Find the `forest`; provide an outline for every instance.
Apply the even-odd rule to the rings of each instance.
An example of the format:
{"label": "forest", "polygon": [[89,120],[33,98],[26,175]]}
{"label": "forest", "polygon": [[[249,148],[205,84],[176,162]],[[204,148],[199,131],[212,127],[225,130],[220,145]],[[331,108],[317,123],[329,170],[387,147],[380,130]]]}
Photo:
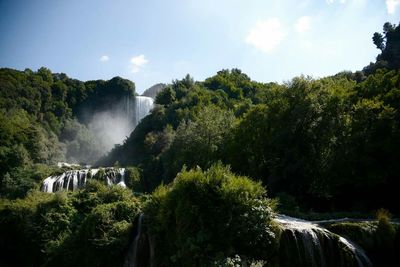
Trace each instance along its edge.
{"label": "forest", "polygon": [[[399,205],[400,161],[400,26],[385,22],[382,33],[373,33],[372,40],[379,52],[375,61],[357,72],[343,71],[332,76],[320,78],[301,76],[282,83],[262,83],[253,80],[239,69],[225,69],[202,81],[195,81],[190,75],[166,85],[158,84],[148,93],[155,97],[154,108],[135,128],[125,140],[108,151],[90,129],[95,113],[105,111],[137,95],[133,81],[117,77],[107,80],[80,81],[42,67],[36,71],[2,68],[0,74],[0,266],[282,266],[398,266],[397,252],[400,248]],[[56,167],[58,162],[89,164],[94,167],[125,168],[126,189],[117,185],[108,186],[103,182],[104,174],[94,176],[80,190],[49,193],[40,191],[44,178],[72,169]],[[332,235],[318,235],[319,228],[314,229],[321,243],[318,256],[302,261],[302,256],[294,256],[293,239],[297,237],[274,219],[278,213],[315,221],[347,217],[361,220],[323,225]],[[339,236],[344,236],[362,248],[372,263],[365,262],[357,255],[343,249]],[[127,265],[126,256],[136,238],[140,244],[135,265]]]}

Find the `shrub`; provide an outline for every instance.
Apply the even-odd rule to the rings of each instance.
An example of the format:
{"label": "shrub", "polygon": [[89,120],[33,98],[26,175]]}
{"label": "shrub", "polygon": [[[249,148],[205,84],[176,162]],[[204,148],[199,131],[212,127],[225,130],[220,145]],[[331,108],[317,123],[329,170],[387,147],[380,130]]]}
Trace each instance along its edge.
{"label": "shrub", "polygon": [[81,227],[74,241],[75,244],[80,244],[80,249],[76,251],[78,255],[75,257],[76,263],[82,266],[117,266],[122,263],[123,257],[123,253],[129,244],[133,226],[133,222],[140,212],[139,203],[124,201],[100,205],[93,209],[83,222]]}
{"label": "shrub", "polygon": [[268,260],[275,248],[273,227],[271,225],[271,209],[264,189],[260,183],[256,183],[245,177],[238,177],[231,173],[229,169],[218,164],[204,172],[199,169],[188,171],[184,170],[178,174],[173,183],[168,186],[161,186],[153,193],[153,197],[146,206],[145,210],[151,233],[156,239],[156,260],[158,265],[177,266],[208,266],[216,260],[237,255],[252,260]]}
{"label": "shrub", "polygon": [[390,221],[391,216],[388,210],[383,209],[379,209],[377,212],[378,226],[376,232],[376,244],[382,254],[387,253],[389,254],[394,248],[396,234],[396,230],[394,226]]}
{"label": "shrub", "polygon": [[[130,191],[119,186],[108,187],[96,180],[88,181],[86,188],[77,192],[65,192],[54,194],[32,191],[24,199],[10,200],[0,199],[0,250],[3,254],[0,258],[0,266],[114,266],[122,264],[123,254],[132,238],[131,233],[135,221],[141,209],[140,201],[133,197]],[[23,255],[23,257],[15,257],[15,255]]]}
{"label": "shrub", "polygon": [[391,216],[389,211],[385,209],[382,208],[380,209],[376,212],[376,217],[379,223],[382,224],[386,224],[390,222],[390,218]]}
{"label": "shrub", "polygon": [[55,168],[42,164],[31,164],[26,166],[14,168],[5,174],[2,179],[0,189],[0,196],[6,198],[12,199],[25,197],[28,192],[33,189],[39,189],[41,182],[43,178],[48,176],[55,171]]}
{"label": "shrub", "polygon": [[[0,257],[0,266],[39,266],[43,258],[42,253],[40,250],[41,247],[36,237],[34,220],[39,205],[45,205],[54,200],[54,195],[35,191],[27,195],[25,199],[10,200],[0,199],[0,249],[2,257]],[[23,255],[23,257],[15,257],[15,255]]]}
{"label": "shrub", "polygon": [[104,169],[99,169],[98,171],[92,178],[99,181],[104,181],[105,174],[106,174]]}
{"label": "shrub", "polygon": [[144,191],[144,187],[142,183],[141,177],[141,173],[139,169],[135,167],[128,167],[127,169],[126,167],[125,180],[125,184],[134,191],[137,192],[142,192]]}

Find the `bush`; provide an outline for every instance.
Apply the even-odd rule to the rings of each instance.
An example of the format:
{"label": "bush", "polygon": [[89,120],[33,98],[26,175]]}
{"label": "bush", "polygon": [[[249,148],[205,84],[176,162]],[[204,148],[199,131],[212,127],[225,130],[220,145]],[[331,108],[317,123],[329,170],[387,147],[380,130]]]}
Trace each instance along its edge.
{"label": "bush", "polygon": [[390,223],[390,218],[391,216],[389,211],[385,209],[381,208],[376,213],[376,217],[379,223],[382,224],[386,224]]}
{"label": "bush", "polygon": [[55,251],[74,230],[74,221],[76,217],[77,211],[72,204],[71,198],[68,198],[67,193],[57,193],[50,201],[37,204],[37,209],[31,221],[32,225],[28,228],[33,239],[42,252],[48,257],[50,255]]}
{"label": "bush", "polygon": [[53,173],[56,169],[43,164],[32,164],[30,165],[14,168],[9,172],[4,175],[1,182],[0,192],[0,196],[6,198],[12,199],[25,197],[30,190],[35,189],[39,189],[41,183],[43,178],[48,176]]}
{"label": "bush", "polygon": [[156,239],[156,261],[158,265],[175,266],[210,266],[214,261],[237,255],[252,260],[268,260],[275,249],[273,226],[271,224],[271,210],[269,201],[265,196],[266,192],[260,183],[256,183],[245,177],[238,177],[231,173],[229,169],[218,164],[213,166],[208,170],[204,172],[199,169],[188,171],[184,170],[179,173],[171,185],[159,187],[153,194],[152,200],[146,205],[145,212],[149,224],[150,232]]}
{"label": "bush", "polygon": [[139,214],[140,210],[138,203],[125,201],[120,201],[107,204],[102,204],[93,209],[83,222],[79,232],[75,238],[74,243],[79,244],[80,248],[78,254],[75,258],[76,262],[79,266],[117,266],[123,263],[123,254],[129,243],[134,221]]}
{"label": "bush", "polygon": [[[0,250],[3,254],[0,258],[0,266],[114,266],[122,264],[123,253],[127,248],[131,239],[131,232],[135,221],[141,209],[140,201],[133,197],[130,191],[119,186],[107,186],[95,180],[89,180],[85,189],[75,192],[65,192],[54,194],[32,191],[24,199],[10,200],[0,199]],[[15,255],[23,255],[23,257],[15,257]]]}
{"label": "bush", "polygon": [[[37,242],[34,224],[34,219],[38,206],[51,202],[54,196],[50,194],[39,192],[33,192],[24,199],[18,199],[13,201],[2,199],[0,199],[0,249],[1,253],[0,262],[0,266],[39,266],[43,257]],[[23,257],[15,257],[15,255],[23,255]]]}
{"label": "bush", "polygon": [[141,173],[139,169],[134,167],[128,167],[127,169],[126,167],[125,180],[125,184],[131,189],[135,192],[143,192],[144,190],[144,185],[142,184],[143,182],[141,179]]}

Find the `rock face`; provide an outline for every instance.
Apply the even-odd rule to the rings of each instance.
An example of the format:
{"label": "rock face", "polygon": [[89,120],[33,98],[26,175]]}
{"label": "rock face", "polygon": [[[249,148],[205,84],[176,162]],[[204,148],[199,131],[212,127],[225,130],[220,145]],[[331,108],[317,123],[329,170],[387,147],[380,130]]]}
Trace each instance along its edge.
{"label": "rock face", "polygon": [[312,222],[298,219],[282,215],[278,215],[275,220],[281,225],[282,231],[280,239],[279,258],[279,266],[286,267],[292,266],[317,267],[371,267],[372,263],[361,248],[352,243],[348,240],[325,229]]}
{"label": "rock face", "polygon": [[166,85],[162,83],[158,83],[147,89],[143,92],[142,96],[146,96],[155,99],[157,94],[166,87]]}
{"label": "rock face", "polygon": [[88,179],[94,179],[103,181],[109,185],[117,184],[121,186],[126,187],[125,182],[125,168],[94,168],[92,169],[86,169],[68,170],[61,174],[48,177],[44,180],[41,187],[41,191],[50,193],[65,190],[69,190],[73,191],[83,187],[86,183]]}

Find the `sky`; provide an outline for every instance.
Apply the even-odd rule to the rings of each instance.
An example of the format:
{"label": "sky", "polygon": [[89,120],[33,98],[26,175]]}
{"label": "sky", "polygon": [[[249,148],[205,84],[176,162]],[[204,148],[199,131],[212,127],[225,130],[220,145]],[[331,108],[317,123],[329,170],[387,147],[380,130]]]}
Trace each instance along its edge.
{"label": "sky", "polygon": [[373,61],[379,52],[372,41],[373,32],[382,32],[382,25],[387,21],[396,24],[400,23],[400,0],[168,0],[63,0],[0,0],[0,66],[22,70],[28,68],[35,70],[43,66],[55,72],[65,73],[70,77],[82,80],[107,79],[118,76],[134,81],[138,93],[157,83],[169,83],[175,79],[181,79],[188,73],[196,80],[203,80],[223,69],[238,68],[255,80],[261,82],[285,82],[296,76],[309,75],[316,78],[334,74],[344,70],[357,71]]}

